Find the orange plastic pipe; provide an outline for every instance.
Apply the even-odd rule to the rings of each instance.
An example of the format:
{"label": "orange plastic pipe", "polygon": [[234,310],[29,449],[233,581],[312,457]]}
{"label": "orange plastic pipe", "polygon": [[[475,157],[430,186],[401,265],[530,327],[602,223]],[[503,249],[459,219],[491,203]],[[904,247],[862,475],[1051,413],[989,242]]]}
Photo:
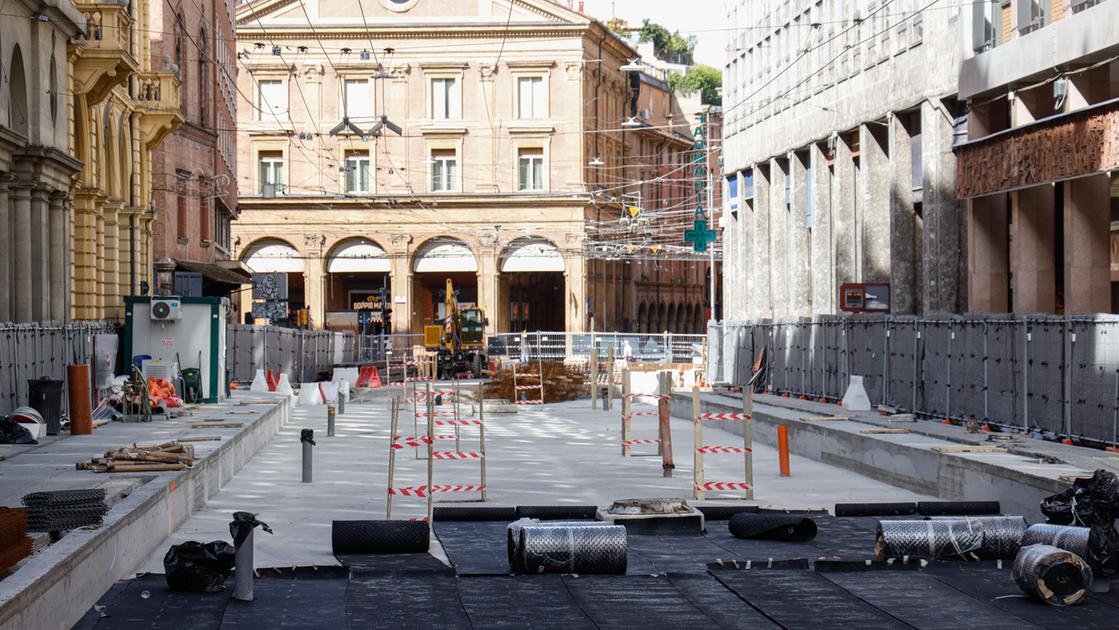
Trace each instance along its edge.
{"label": "orange plastic pipe", "polygon": [[778,443],[779,459],[780,475],[783,477],[788,477],[792,474],[790,472],[789,453],[788,426],[778,426]]}
{"label": "orange plastic pipe", "polygon": [[69,386],[68,393],[71,435],[90,435],[93,428],[91,414],[90,379],[89,365],[81,365],[68,365],[67,370],[67,378]]}

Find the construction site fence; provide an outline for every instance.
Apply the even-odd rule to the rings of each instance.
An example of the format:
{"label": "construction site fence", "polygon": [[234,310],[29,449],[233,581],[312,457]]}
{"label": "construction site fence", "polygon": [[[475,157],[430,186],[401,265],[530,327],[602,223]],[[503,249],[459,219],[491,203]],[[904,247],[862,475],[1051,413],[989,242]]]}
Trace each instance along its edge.
{"label": "construction site fence", "polygon": [[415,348],[422,348],[424,344],[424,338],[422,334],[361,334],[356,337],[356,349],[357,361],[363,363],[379,363],[389,360],[400,361],[402,357],[411,357]]}
{"label": "construction site fence", "polygon": [[227,368],[231,379],[240,382],[251,382],[257,370],[262,369],[287,374],[293,383],[315,381],[320,375],[329,374],[335,366],[352,365],[358,362],[355,335],[350,332],[339,332],[246,325],[237,324],[227,327]]}
{"label": "construction site fence", "polygon": [[852,376],[861,376],[872,404],[897,408],[933,418],[988,421],[1009,428],[1028,429],[1105,444],[1119,444],[1119,316],[1100,314],[1068,317],[1041,315],[968,315],[940,317],[880,316],[819,317],[811,319],[748,322],[730,321],[709,324],[708,372],[713,380],[742,386],[750,380],[753,362],[763,348],[767,350],[763,387],[776,392],[811,398],[842,399]]}
{"label": "construction site fence", "polygon": [[[28,403],[28,380],[45,377],[66,382],[67,376],[66,367],[71,364],[93,364],[94,377],[103,380],[112,376],[112,364],[105,364],[116,359],[119,326],[106,322],[41,322],[37,323],[0,323],[0,413],[7,413]],[[111,355],[98,362],[95,357],[95,341],[99,342],[100,354]],[[63,411],[69,405],[65,394],[62,399]],[[107,370],[109,375],[101,373]]]}
{"label": "construction site fence", "polygon": [[497,334],[488,338],[487,353],[490,358],[556,363],[589,361],[592,349],[597,347],[600,361],[605,361],[611,348],[618,359],[628,359],[631,363],[668,364],[690,363],[705,358],[707,339],[706,335],[665,333],[653,334],[629,333],[596,333],[530,332]]}

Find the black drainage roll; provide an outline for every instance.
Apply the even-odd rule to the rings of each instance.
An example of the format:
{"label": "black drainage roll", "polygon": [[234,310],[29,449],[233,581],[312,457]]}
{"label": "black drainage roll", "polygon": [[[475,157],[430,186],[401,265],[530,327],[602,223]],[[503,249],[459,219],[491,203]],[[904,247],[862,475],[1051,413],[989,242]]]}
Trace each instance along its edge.
{"label": "black drainage roll", "polygon": [[435,506],[433,510],[433,520],[438,521],[510,521],[517,518],[515,507],[452,506]]}
{"label": "black drainage roll", "polygon": [[1065,606],[1079,603],[1090,589],[1093,577],[1091,570],[1082,558],[1071,552],[1047,545],[1033,545],[1023,548],[1016,558],[1012,570],[1012,575],[1022,591],[1055,606]]}
{"label": "black drainage roll", "polygon": [[793,515],[740,513],[735,515],[729,520],[728,527],[731,534],[739,538],[773,540],[791,542],[803,542],[811,540],[816,536],[817,526],[814,520],[807,517]]}
{"label": "black drainage roll", "polygon": [[517,506],[515,518],[532,518],[542,520],[565,520],[592,519],[596,518],[597,507],[592,505],[573,505],[569,506],[559,505],[547,505],[543,506]]}
{"label": "black drainage roll", "polygon": [[917,503],[917,511],[921,514],[927,516],[957,516],[980,515],[997,515],[1001,513],[999,501],[929,501]]}
{"label": "black drainage roll", "polygon": [[964,517],[924,520],[884,520],[879,522],[877,532],[876,554],[880,559],[913,557],[940,560],[979,560],[1012,559],[1018,553],[1021,540],[1026,530],[1025,520],[1022,516]]}
{"label": "black drainage roll", "polygon": [[1042,524],[1029,525],[1020,543],[1023,547],[1040,544],[1048,545],[1071,552],[1082,558],[1087,558],[1089,541],[1090,528],[1050,524]]}
{"label": "black drainage roll", "polygon": [[891,516],[904,515],[911,515],[917,513],[917,502],[884,502],[882,503],[843,503],[835,504],[835,517]]}
{"label": "black drainage roll", "polygon": [[713,505],[697,505],[696,507],[704,516],[708,520],[728,520],[736,514],[745,512],[754,513],[760,512],[758,506],[735,506]]}
{"label": "black drainage roll", "polygon": [[624,526],[616,525],[585,526],[578,525],[566,527],[525,527],[520,530],[521,569],[528,574],[548,573],[583,574],[625,574],[627,566],[627,534]]}
{"label": "black drainage roll", "polygon": [[428,552],[430,543],[430,535],[428,523],[420,521],[384,520],[364,520],[336,521],[332,522],[332,554],[387,554]]}

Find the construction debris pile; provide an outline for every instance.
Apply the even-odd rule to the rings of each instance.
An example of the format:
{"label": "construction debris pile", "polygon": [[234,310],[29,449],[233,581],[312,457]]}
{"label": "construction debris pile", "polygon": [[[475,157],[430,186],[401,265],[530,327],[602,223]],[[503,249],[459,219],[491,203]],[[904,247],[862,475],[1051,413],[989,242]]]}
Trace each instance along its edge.
{"label": "construction debris pile", "polygon": [[175,440],[156,445],[145,445],[131,444],[107,451],[103,457],[94,457],[88,462],[78,462],[75,467],[79,470],[90,470],[101,473],[179,471],[192,466],[195,459],[194,448],[192,444],[183,444]]}
{"label": "construction debris pile", "polygon": [[27,536],[27,510],[19,508],[0,507],[0,577],[4,576],[32,552],[32,539]]}
{"label": "construction debris pile", "polygon": [[89,526],[99,526],[103,516],[109,511],[105,501],[106,495],[105,490],[100,488],[37,492],[22,496],[22,502],[27,509],[27,530],[34,532],[49,532],[62,531]]}
{"label": "construction debris pile", "polygon": [[[586,385],[587,379],[585,375],[567,366],[559,364],[538,364],[519,365],[516,376],[516,385],[521,386],[536,385],[540,383],[540,370],[543,369],[543,397],[544,403],[562,402],[575,400],[588,391]],[[513,370],[498,370],[484,386],[484,393],[487,399],[502,399],[512,402],[519,398],[518,394],[531,399],[540,399],[539,389],[517,391],[514,386]]]}

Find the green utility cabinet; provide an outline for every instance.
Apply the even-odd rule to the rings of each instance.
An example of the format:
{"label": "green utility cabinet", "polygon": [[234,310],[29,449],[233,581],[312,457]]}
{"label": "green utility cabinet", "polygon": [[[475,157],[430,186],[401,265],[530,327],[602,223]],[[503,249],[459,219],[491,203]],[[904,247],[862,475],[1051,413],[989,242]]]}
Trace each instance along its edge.
{"label": "green utility cabinet", "polygon": [[126,361],[130,364],[136,355],[147,355],[167,363],[180,363],[178,369],[201,368],[201,394],[203,403],[215,403],[227,397],[227,389],[224,385],[226,368],[226,324],[230,310],[229,299],[222,297],[188,297],[166,296],[143,297],[126,296],[124,351]]}

